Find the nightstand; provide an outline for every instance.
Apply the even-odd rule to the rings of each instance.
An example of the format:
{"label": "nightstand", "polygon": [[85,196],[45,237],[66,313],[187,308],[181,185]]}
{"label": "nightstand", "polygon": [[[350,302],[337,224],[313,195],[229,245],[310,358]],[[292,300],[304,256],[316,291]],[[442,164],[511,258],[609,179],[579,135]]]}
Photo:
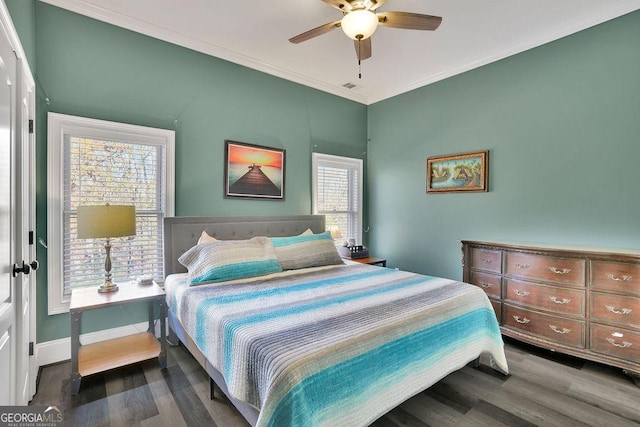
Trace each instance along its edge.
{"label": "nightstand", "polygon": [[[82,377],[153,358],[158,357],[161,368],[166,368],[166,333],[165,324],[166,310],[165,293],[163,289],[155,283],[143,286],[133,282],[119,284],[119,291],[108,293],[98,293],[97,287],[76,288],[72,290],[70,306],[71,330],[71,395],[78,394]],[[85,345],[80,344],[80,336],[82,315],[85,311],[129,304],[138,302],[148,302],[148,331]],[[158,306],[161,334],[159,342],[155,336],[155,325],[154,306]]]}
{"label": "nightstand", "polygon": [[386,268],[386,264],[387,260],[385,259],[376,258],[372,257],[366,257],[364,258],[355,259],[349,258],[349,259],[356,262],[372,265],[379,265]]}

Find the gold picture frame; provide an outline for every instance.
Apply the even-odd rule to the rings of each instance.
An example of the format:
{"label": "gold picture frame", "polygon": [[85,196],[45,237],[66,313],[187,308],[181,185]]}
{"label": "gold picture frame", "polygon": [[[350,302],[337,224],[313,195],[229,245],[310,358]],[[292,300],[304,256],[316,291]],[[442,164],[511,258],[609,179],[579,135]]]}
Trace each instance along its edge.
{"label": "gold picture frame", "polygon": [[426,181],[426,189],[427,193],[461,192],[488,192],[488,150],[480,151],[451,155],[435,156],[427,158]]}

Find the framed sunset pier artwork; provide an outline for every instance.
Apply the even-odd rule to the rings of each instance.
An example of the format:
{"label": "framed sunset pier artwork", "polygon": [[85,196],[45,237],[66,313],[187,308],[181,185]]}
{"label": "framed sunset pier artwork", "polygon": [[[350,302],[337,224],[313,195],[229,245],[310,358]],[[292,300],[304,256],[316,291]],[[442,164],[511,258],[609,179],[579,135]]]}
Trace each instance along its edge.
{"label": "framed sunset pier artwork", "polygon": [[244,198],[280,200],[284,200],[286,150],[226,140],[225,145],[225,190],[224,197],[229,198]]}
{"label": "framed sunset pier artwork", "polygon": [[488,150],[452,155],[427,157],[427,180],[426,189],[427,193],[452,192],[484,192],[488,191]]}

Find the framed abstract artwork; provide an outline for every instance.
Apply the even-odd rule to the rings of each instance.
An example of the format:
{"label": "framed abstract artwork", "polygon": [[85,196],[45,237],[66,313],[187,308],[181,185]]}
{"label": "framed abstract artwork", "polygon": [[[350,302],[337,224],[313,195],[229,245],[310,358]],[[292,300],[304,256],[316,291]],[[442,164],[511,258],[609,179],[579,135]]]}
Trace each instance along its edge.
{"label": "framed abstract artwork", "polygon": [[484,192],[488,191],[488,150],[451,155],[439,156],[427,157],[426,186],[427,193],[458,192]]}
{"label": "framed abstract artwork", "polygon": [[285,170],[286,150],[226,140],[225,145],[225,181],[224,198],[238,198],[284,200],[285,190]]}

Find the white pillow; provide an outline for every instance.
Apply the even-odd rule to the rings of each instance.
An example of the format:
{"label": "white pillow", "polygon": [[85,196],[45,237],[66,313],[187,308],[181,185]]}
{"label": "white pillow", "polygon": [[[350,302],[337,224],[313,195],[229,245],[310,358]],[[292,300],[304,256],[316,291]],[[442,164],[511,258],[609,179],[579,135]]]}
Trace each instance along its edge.
{"label": "white pillow", "polygon": [[218,240],[213,237],[209,236],[205,229],[198,240],[197,244],[201,244],[215,242]]}
{"label": "white pillow", "polygon": [[[209,235],[208,234],[204,229],[197,243],[197,244],[201,244],[215,242],[219,240]],[[313,231],[309,228],[308,229],[303,232],[303,233],[299,234],[299,236],[308,235],[313,235]]]}

